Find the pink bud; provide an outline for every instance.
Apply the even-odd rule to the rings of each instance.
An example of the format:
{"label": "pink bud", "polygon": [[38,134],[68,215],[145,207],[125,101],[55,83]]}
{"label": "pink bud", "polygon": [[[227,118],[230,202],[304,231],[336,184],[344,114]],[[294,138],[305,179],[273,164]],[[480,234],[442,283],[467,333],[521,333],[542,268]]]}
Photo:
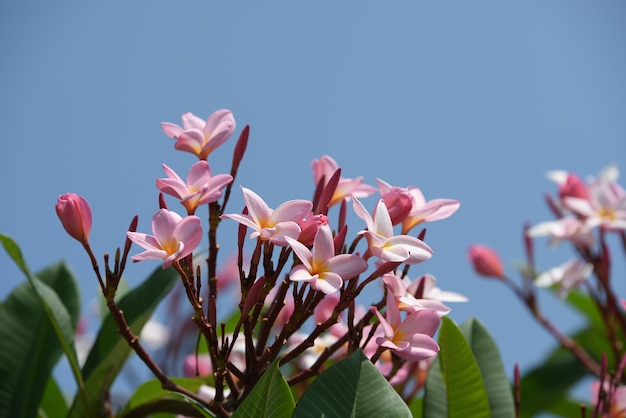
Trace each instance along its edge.
{"label": "pink bud", "polygon": [[569,172],[565,182],[559,186],[559,194],[561,199],[568,197],[572,197],[584,199],[589,199],[589,195],[587,187],[583,181],[576,175]]}
{"label": "pink bud", "polygon": [[301,228],[301,232],[297,240],[306,245],[312,245],[316,234],[320,226],[328,223],[328,216],[321,214],[312,215],[312,214],[305,219],[298,222],[298,224]]}
{"label": "pink bud", "polygon": [[392,221],[392,225],[396,225],[400,223],[408,216],[412,209],[412,199],[407,189],[404,189],[396,187],[392,187],[389,191],[383,194],[381,198],[384,202],[387,208]]}
{"label": "pink bud", "polygon": [[483,245],[476,244],[469,247],[468,258],[473,264],[476,273],[482,276],[504,279],[506,277],[503,268],[499,255],[492,249]]}
{"label": "pink bud", "polygon": [[86,199],[74,193],[67,193],[59,197],[55,208],[58,216],[68,234],[72,237],[80,242],[84,245],[88,245],[88,239],[92,223],[92,216],[90,207]]}

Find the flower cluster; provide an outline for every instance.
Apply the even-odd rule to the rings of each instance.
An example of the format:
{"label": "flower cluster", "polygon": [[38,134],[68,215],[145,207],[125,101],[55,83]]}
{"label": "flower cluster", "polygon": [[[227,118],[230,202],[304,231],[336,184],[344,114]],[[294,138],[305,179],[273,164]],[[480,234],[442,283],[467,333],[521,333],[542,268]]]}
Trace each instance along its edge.
{"label": "flower cluster", "polygon": [[[408,369],[405,364],[431,360],[440,351],[434,337],[443,316],[451,310],[443,302],[466,301],[464,296],[436,288],[434,276],[427,274],[412,282],[407,276],[410,267],[430,259],[434,252],[424,241],[424,230],[418,235],[410,235],[412,229],[423,223],[447,218],[459,208],[459,202],[451,199],[426,200],[417,187],[399,188],[378,179],[378,188],[364,183],[362,178],[344,178],[337,161],[326,155],[312,162],[315,191],[312,200],[289,200],[272,209],[258,194],[246,187],[240,187],[244,204],[242,211],[224,213],[248,141],[249,127],[244,128],[236,144],[230,174],[212,174],[209,156],[235,132],[235,119],[229,110],[218,110],[205,121],[190,113],[184,113],[182,127],[169,123],[162,123],[163,132],[176,140],[175,149],[194,154],[199,159],[190,167],[186,181],[164,163],[165,178],[156,179],[160,205],[152,220],[152,234],[136,232],[134,223],[127,233],[127,242],[121,264],[107,274],[106,280],[98,277],[109,308],[122,321],[113,299],[131,242],[146,250],[130,257],[133,261],[160,260],[164,269],[173,267],[180,276],[186,297],[193,311],[193,319],[207,346],[206,354],[187,356],[183,368],[187,375],[212,374],[214,378],[210,389],[211,399],[196,398],[218,414],[226,414],[239,404],[262,373],[280,356],[280,365],[292,364],[288,384],[295,385],[320,373],[330,361],[362,349],[390,382],[397,381]],[[65,195],[59,198],[57,212],[68,233],[83,244],[92,257],[88,239],[92,213],[85,199],[75,195]],[[239,223],[237,261],[229,265],[235,270],[227,276],[218,267],[217,228],[223,220]],[[227,282],[238,282],[239,304],[234,312],[217,312],[218,300]],[[351,200],[354,213],[365,222],[352,240],[348,242],[346,214]],[[205,283],[201,272],[203,268],[193,256],[206,233],[209,241]],[[368,309],[356,301],[367,285],[378,298]],[[186,211],[185,217],[168,208],[164,194],[176,198]],[[362,201],[378,192],[379,196],[371,213]],[[198,213],[202,207],[207,207],[208,223],[204,230]],[[218,318],[234,315],[234,326],[218,325]],[[254,243],[251,257],[245,257],[247,237]],[[338,221],[333,227],[329,214],[336,207]],[[424,384],[423,378],[413,386],[413,393]],[[129,344],[139,344],[128,333]]]}
{"label": "flower cluster", "polygon": [[[503,265],[496,251],[486,246],[477,244],[470,247],[468,257],[478,275],[497,279],[511,288],[537,321],[553,335],[562,347],[566,349],[598,380],[593,387],[594,416],[624,417],[623,385],[622,371],[626,365],[626,353],[624,349],[626,338],[626,301],[618,297],[614,288],[615,283],[611,275],[612,254],[609,242],[610,236],[616,236],[626,250],[626,190],[617,183],[619,172],[616,165],[610,165],[594,177],[584,180],[574,173],[559,170],[548,172],[548,178],[554,182],[558,189],[555,196],[546,195],[545,199],[555,219],[541,222],[524,228],[526,263],[521,270],[522,286],[518,285],[506,275]],[[596,346],[591,346],[588,339],[571,338],[562,332],[541,312],[537,288],[551,288],[561,300],[574,307],[591,320],[589,332],[598,332]],[[548,238],[548,245],[552,248],[568,244],[573,251],[573,256],[560,264],[542,271],[535,266],[534,243],[535,238]],[[599,345],[604,351],[598,354]]]}

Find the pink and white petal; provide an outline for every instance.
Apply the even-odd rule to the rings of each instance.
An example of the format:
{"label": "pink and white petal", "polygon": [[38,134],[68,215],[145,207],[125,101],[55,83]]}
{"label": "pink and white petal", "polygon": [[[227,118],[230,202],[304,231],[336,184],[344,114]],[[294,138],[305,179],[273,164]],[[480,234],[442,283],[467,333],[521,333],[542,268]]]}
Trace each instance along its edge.
{"label": "pink and white petal", "polygon": [[312,210],[312,204],[310,201],[302,200],[292,200],[287,202],[286,202],[277,207],[271,217],[271,222],[275,224],[279,222],[283,222],[287,221],[298,222],[302,221]]}
{"label": "pink and white petal", "polygon": [[152,236],[144,233],[132,232],[128,231],[127,236],[131,241],[145,249],[150,250],[161,250],[161,247],[158,241]]}
{"label": "pink and white petal", "polygon": [[394,336],[394,331],[392,325],[388,323],[386,319],[383,317],[375,306],[373,306],[369,309],[374,312],[378,318],[381,326],[383,330],[385,337],[386,338],[378,337],[377,342],[380,346],[381,344],[378,340],[384,340],[386,341]]}
{"label": "pink and white petal", "polygon": [[356,214],[362,219],[366,222],[366,227],[370,232],[374,233],[374,222],[371,216],[360,201],[356,197],[353,201],[353,208]]}
{"label": "pink and white petal", "polygon": [[153,250],[149,250],[130,257],[135,262],[143,261],[148,260],[163,260],[169,256],[169,255],[166,251],[158,249]]}
{"label": "pink and white petal", "polygon": [[204,127],[203,131],[206,137],[208,138],[212,137],[221,132],[228,130],[235,131],[235,120],[233,115],[231,111],[226,109],[221,109],[212,113],[207,119],[203,126]]}
{"label": "pink and white petal", "polygon": [[410,255],[407,249],[402,245],[386,245],[383,247],[370,247],[371,252],[377,257],[387,261],[396,262],[403,262],[408,259]]}
{"label": "pink and white petal", "polygon": [[322,269],[325,271],[331,271],[339,275],[344,280],[349,280],[357,276],[367,270],[368,264],[364,259],[356,255],[350,254],[340,254],[329,259],[323,264]]}
{"label": "pink and white petal", "polygon": [[312,271],[313,270],[312,265],[312,261],[313,257],[310,250],[305,246],[294,238],[286,236],[285,239],[288,244],[307,270]]}
{"label": "pink and white petal", "polygon": [[460,203],[458,200],[448,199],[434,199],[427,204],[431,204],[437,207],[437,210],[430,215],[425,217],[424,220],[425,222],[429,222],[446,219],[456,212],[460,208]]}
{"label": "pink and white petal", "polygon": [[387,240],[387,245],[396,246],[403,246],[408,251],[410,255],[408,259],[411,264],[415,264],[430,259],[433,254],[433,250],[428,245],[418,238],[407,235],[396,235]]}
{"label": "pink and white petal", "polygon": [[161,125],[163,132],[170,137],[176,139],[183,132],[183,128],[175,124],[167,122],[162,122]]}
{"label": "pink and white petal", "polygon": [[435,356],[439,351],[439,346],[432,338],[424,334],[417,334],[412,340],[407,350],[397,351],[396,354],[400,357],[410,361],[420,361]]}
{"label": "pink and white petal", "polygon": [[229,184],[233,181],[233,177],[228,174],[219,174],[213,177],[212,177],[206,181],[206,187],[210,190],[221,191],[225,186]]}
{"label": "pink and white petal", "polygon": [[241,214],[225,214],[221,216],[221,219],[231,219],[242,224],[255,230],[258,232],[262,229],[250,216]]}
{"label": "pink and white petal", "polygon": [[441,320],[440,314],[433,310],[426,309],[410,313],[397,329],[397,333],[404,335],[414,335],[425,334],[432,337],[439,327]]}
{"label": "pink and white petal", "polygon": [[[412,186],[411,186],[407,188],[412,198],[413,202],[413,206],[414,210],[418,210],[423,206],[425,205],[426,201],[424,196],[420,189],[416,187]],[[413,215],[412,212],[411,215]]]}
{"label": "pink and white petal", "polygon": [[338,291],[341,287],[343,283],[342,278],[338,274],[331,272],[326,272],[319,275],[318,278],[310,283],[311,287],[316,290],[321,291],[326,294],[332,294]]}
{"label": "pink and white petal", "polygon": [[272,215],[272,211],[269,207],[261,197],[251,190],[243,187],[241,187],[249,214],[254,220],[259,227],[274,226],[272,225],[268,225],[268,222]]}
{"label": "pink and white petal", "polygon": [[294,239],[298,238],[301,232],[301,228],[299,226],[296,222],[280,222],[271,230],[275,231],[271,240],[275,244],[281,246],[285,246],[288,244],[284,237],[289,237]]}
{"label": "pink and white petal", "polygon": [[563,200],[564,206],[568,209],[576,213],[585,217],[590,217],[594,215],[594,211],[591,204],[588,200],[579,198],[571,197],[565,197]]}
{"label": "pink and white petal", "polygon": [[175,212],[165,209],[161,209],[154,214],[152,221],[152,229],[156,240],[161,244],[170,241],[173,235],[175,227],[183,218]]}
{"label": "pink and white petal", "polygon": [[196,129],[202,131],[205,126],[205,121],[202,119],[196,116],[190,112],[187,112],[182,115],[183,126],[185,130]]}
{"label": "pink and white petal", "polygon": [[188,216],[181,220],[176,226],[172,234],[175,239],[184,244],[184,248],[185,256],[193,252],[194,249],[198,246],[202,239],[203,233],[200,218],[193,215],[192,216]]}
{"label": "pink and white petal", "polygon": [[199,155],[202,150],[202,146],[204,142],[204,138],[201,131],[197,130],[188,130],[181,133],[178,137],[175,146],[176,149],[193,153]]}
{"label": "pink and white petal", "polygon": [[383,247],[387,244],[387,238],[377,234],[368,230],[360,232],[366,237],[366,238],[370,247],[372,248]]}
{"label": "pink and white petal", "polygon": [[175,179],[169,178],[156,179],[156,185],[157,189],[163,193],[182,199],[190,193],[185,183],[181,181]]}
{"label": "pink and white petal", "polygon": [[310,271],[303,265],[298,265],[293,267],[289,275],[290,280],[295,281],[309,282],[317,278],[317,275],[311,275]]}
{"label": "pink and white petal", "polygon": [[187,178],[187,182],[188,186],[195,185],[198,187],[208,182],[211,178],[211,169],[207,161],[201,160],[192,165],[189,170]]}
{"label": "pink and white petal", "polygon": [[390,215],[387,208],[381,198],[377,204],[374,214],[374,227],[373,232],[385,237],[388,238],[393,236],[393,227]]}
{"label": "pink and white petal", "polygon": [[383,195],[388,192],[392,189],[392,186],[388,183],[381,179],[378,179],[377,177],[376,181],[379,187],[380,194]]}
{"label": "pink and white petal", "polygon": [[313,247],[311,251],[313,259],[312,265],[320,265],[335,256],[335,252],[334,243],[331,230],[329,224],[324,224],[319,227],[314,239]]}

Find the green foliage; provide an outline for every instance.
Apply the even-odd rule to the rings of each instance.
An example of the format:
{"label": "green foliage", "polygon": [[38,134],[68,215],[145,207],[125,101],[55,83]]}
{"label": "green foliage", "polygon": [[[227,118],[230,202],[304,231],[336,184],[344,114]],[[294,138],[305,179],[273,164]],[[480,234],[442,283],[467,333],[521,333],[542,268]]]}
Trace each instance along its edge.
{"label": "green foliage", "polygon": [[407,405],[361,350],[357,350],[349,356],[333,365],[317,378],[303,395],[298,403],[294,412],[294,418],[313,417],[361,417],[365,418],[374,417],[411,417],[411,413]]}
{"label": "green foliage", "polygon": [[42,399],[38,409],[38,417],[45,418],[66,417],[68,410],[68,405],[56,381],[52,375],[48,379]]}
{"label": "green foliage", "polygon": [[0,341],[4,342],[0,357],[0,417],[28,417],[35,416],[44,394],[54,397],[54,388],[46,389],[53,368],[63,353],[67,355],[71,365],[77,366],[73,340],[74,334],[79,315],[80,300],[75,278],[64,263],[60,263],[42,271],[35,276],[30,272],[17,244],[8,236],[0,235],[0,240],[7,253],[15,262],[29,281],[17,287],[7,298],[0,310]]}
{"label": "green foliage", "polygon": [[461,329],[449,318],[444,317],[439,332],[440,353],[431,367],[426,385],[423,416],[428,418],[473,417],[513,417],[515,413],[510,384],[503,369],[498,350],[493,339],[481,323],[474,319],[468,320]]}
{"label": "green foliage", "polygon": [[[118,327],[109,313],[105,318],[84,366],[82,371],[85,382],[85,389],[88,402],[87,406],[80,402],[75,401],[70,411],[70,417],[84,417],[91,411],[98,411],[105,399],[107,393],[128,357],[131,349],[127,343],[117,332]],[[139,335],[141,330],[161,300],[166,296],[178,279],[178,275],[174,269],[162,269],[158,267],[142,284],[126,294],[120,301],[118,305],[124,314],[127,323],[135,335]]]}
{"label": "green foliage", "polygon": [[241,405],[237,409],[233,415],[233,418],[239,418],[252,417],[267,418],[290,417],[295,407],[295,402],[290,389],[278,366],[278,361],[275,361],[264,373]]}
{"label": "green foliage", "polygon": [[[167,413],[195,417],[209,417],[213,416],[210,412],[197,405],[192,401],[183,397],[178,394],[162,389],[161,382],[156,379],[153,379],[141,385],[135,392],[120,415],[120,418],[132,418],[150,416],[154,416],[159,413]],[[170,378],[174,383],[195,393],[204,382],[198,379],[184,378]]]}

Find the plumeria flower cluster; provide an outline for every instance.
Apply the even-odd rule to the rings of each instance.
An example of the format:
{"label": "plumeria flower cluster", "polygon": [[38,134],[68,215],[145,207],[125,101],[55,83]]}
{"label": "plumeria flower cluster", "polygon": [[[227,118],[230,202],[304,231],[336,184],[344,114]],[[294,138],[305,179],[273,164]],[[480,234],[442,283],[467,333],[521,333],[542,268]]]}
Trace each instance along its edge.
{"label": "plumeria flower cluster", "polygon": [[[205,340],[207,352],[201,355],[185,353],[183,370],[186,376],[213,374],[212,387],[192,396],[220,416],[230,413],[272,362],[280,358],[279,365],[291,365],[290,385],[295,385],[317,375],[332,361],[361,348],[390,381],[398,381],[413,373],[420,376],[423,385],[424,369],[440,349],[434,337],[443,316],[451,311],[444,303],[466,301],[464,296],[439,289],[432,274],[424,274],[412,283],[407,276],[410,267],[430,259],[435,251],[424,242],[425,230],[414,236],[411,231],[421,224],[447,218],[459,209],[459,202],[451,199],[426,200],[418,187],[397,187],[378,179],[378,188],[364,183],[363,177],[347,178],[336,161],[327,154],[312,162],[314,190],[312,200],[288,200],[273,209],[253,189],[240,185],[244,206],[235,211],[225,211],[248,142],[249,126],[243,129],[234,147],[231,172],[227,174],[213,174],[209,160],[211,154],[231,137],[237,127],[231,111],[220,109],[204,120],[190,113],[182,114],[182,127],[171,123],[162,123],[163,132],[175,140],[175,149],[196,155],[198,161],[191,165],[185,179],[164,163],[165,178],[156,179],[160,206],[152,218],[151,233],[136,232],[136,218],[126,234],[126,244],[121,259],[104,281],[99,277],[103,293],[115,317],[123,322],[123,315],[115,310],[114,294],[132,243],[145,250],[129,257],[135,262],[158,260],[163,269],[174,268],[179,274],[197,331]],[[87,202],[80,196],[69,194],[58,199],[57,212],[68,233],[86,247],[94,261],[88,241],[92,215]],[[235,222],[238,226],[236,260],[226,261],[227,269],[219,269],[217,230],[221,222]],[[348,239],[347,212],[350,207],[362,222],[352,240]],[[165,195],[175,198],[184,209],[184,215],[168,208]],[[222,296],[229,286],[236,288],[238,303],[229,302]],[[193,256],[205,236],[209,245],[202,258]],[[369,307],[361,304],[366,286],[375,296]],[[123,335],[138,351],[142,347],[128,329]],[[376,201],[371,211],[366,208],[365,199],[374,197]],[[201,211],[207,208],[207,223],[203,226]],[[330,217],[331,210],[338,215],[336,223]],[[140,358],[150,358],[143,350]]]}
{"label": "plumeria flower cluster", "polygon": [[[608,377],[604,384],[611,396],[593,396],[594,406],[600,405],[606,416],[622,416],[624,410],[621,395],[623,388],[619,378],[626,363],[622,360],[621,366],[609,371],[601,359],[595,358],[581,345],[564,334],[541,312],[536,288],[551,288],[561,300],[568,300],[571,292],[576,292],[578,297],[586,297],[604,323],[608,347],[616,347],[612,354],[616,359],[626,359],[623,340],[626,335],[625,301],[616,294],[611,274],[611,265],[613,257],[609,243],[609,236],[616,236],[626,250],[626,190],[618,183],[619,171],[617,165],[611,164],[597,175],[584,180],[575,173],[560,170],[550,171],[546,176],[558,186],[556,196],[546,195],[545,199],[555,219],[524,226],[524,239],[526,255],[526,264],[521,270],[523,284],[519,286],[506,275],[504,266],[497,252],[488,246],[476,244],[469,248],[468,257],[478,275],[499,280],[510,287],[538,321],[543,326],[556,338],[560,345],[571,351],[590,373],[600,379]],[[572,257],[557,265],[541,271],[535,266],[534,239],[547,238],[550,248],[569,244],[573,252]],[[599,383],[595,383],[593,389],[594,394],[599,393]],[[609,414],[608,411],[619,411],[618,415]]]}

